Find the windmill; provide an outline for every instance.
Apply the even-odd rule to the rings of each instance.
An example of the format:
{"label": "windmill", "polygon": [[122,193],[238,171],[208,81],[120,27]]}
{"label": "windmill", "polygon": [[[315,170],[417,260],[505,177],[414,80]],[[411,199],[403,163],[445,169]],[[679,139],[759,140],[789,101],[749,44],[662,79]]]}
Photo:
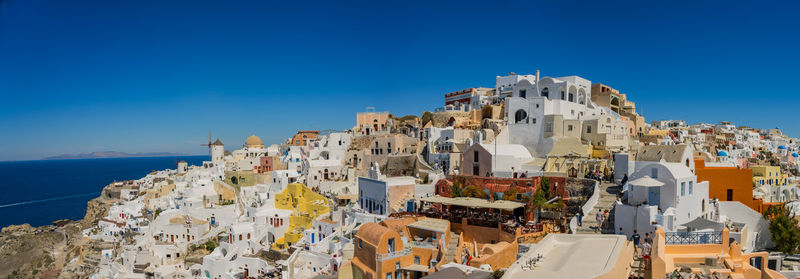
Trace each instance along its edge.
{"label": "windmill", "polygon": [[210,158],[211,154],[211,150],[212,142],[211,133],[209,130],[208,137],[208,143],[206,144],[202,144],[199,146],[207,146],[209,155]]}

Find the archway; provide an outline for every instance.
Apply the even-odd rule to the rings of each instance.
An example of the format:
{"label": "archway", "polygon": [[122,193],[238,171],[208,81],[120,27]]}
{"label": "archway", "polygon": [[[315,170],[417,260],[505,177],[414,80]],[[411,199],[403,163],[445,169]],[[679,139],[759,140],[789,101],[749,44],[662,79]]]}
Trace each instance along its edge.
{"label": "archway", "polygon": [[527,122],[527,113],[522,109],[520,109],[515,112],[515,124],[518,124]]}
{"label": "archway", "polygon": [[568,96],[568,101],[571,102],[575,102],[575,97],[577,94],[577,89],[575,86],[571,86],[569,87]]}

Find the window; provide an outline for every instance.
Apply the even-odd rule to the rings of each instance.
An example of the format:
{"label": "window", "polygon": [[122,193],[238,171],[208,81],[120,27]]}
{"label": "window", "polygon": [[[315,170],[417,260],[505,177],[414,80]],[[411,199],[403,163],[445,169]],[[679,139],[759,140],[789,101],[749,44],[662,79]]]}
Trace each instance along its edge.
{"label": "window", "polygon": [[541,95],[543,97],[549,97],[549,92],[548,88],[544,88],[543,90],[542,88]]}
{"label": "window", "polygon": [[474,162],[478,162],[479,160],[479,153],[478,151],[474,151]]}
{"label": "window", "polygon": [[689,183],[689,190],[688,192],[691,196],[693,193],[693,183],[691,180]]}
{"label": "window", "polygon": [[545,125],[545,129],[544,127],[545,132],[547,132],[552,133],[553,131],[553,124],[550,122],[546,122]]}
{"label": "window", "polygon": [[526,98],[526,90],[524,89],[520,89],[519,93],[519,97],[524,98]]}
{"label": "window", "polygon": [[393,253],[395,250],[395,240],[394,238],[390,238],[388,241],[388,251],[389,253]]}
{"label": "window", "polygon": [[591,127],[593,126],[587,126],[587,128],[586,133],[589,134],[590,134],[592,130]]}
{"label": "window", "polygon": [[685,192],[686,182],[681,182],[681,196],[685,196]]}
{"label": "window", "polygon": [[420,257],[418,256],[414,256],[414,264],[420,264]]}
{"label": "window", "polygon": [[520,109],[515,112],[515,123],[522,123],[527,122],[527,114],[524,110]]}
{"label": "window", "polygon": [[733,189],[727,189],[726,195],[727,201],[732,201],[733,199]]}
{"label": "window", "polygon": [[359,239],[358,246],[359,244],[359,248],[363,248],[363,240],[361,239]]}
{"label": "window", "polygon": [[568,125],[568,131],[573,131],[573,125]]}
{"label": "window", "polygon": [[655,179],[656,178],[658,178],[658,169],[656,168],[652,168],[651,171],[651,177]]}
{"label": "window", "polygon": [[532,124],[536,124],[536,118],[532,118],[531,121]]}

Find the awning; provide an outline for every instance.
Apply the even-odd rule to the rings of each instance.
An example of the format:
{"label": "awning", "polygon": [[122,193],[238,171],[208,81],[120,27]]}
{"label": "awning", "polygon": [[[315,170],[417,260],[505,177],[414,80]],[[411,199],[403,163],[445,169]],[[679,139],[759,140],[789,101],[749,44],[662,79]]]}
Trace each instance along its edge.
{"label": "awning", "polygon": [[504,200],[491,201],[484,199],[465,197],[451,198],[439,196],[421,198],[420,200],[425,202],[436,203],[466,207],[471,208],[487,208],[505,210],[513,210],[517,208],[524,207],[525,203]]}
{"label": "awning", "polygon": [[636,179],[632,181],[628,181],[628,184],[635,186],[650,187],[659,187],[664,185],[664,183],[652,178],[648,176],[643,176],[643,177]]}
{"label": "awning", "polygon": [[421,220],[408,225],[408,227],[413,228],[430,231],[438,232],[442,233],[446,232],[449,225],[449,221],[441,219],[429,218],[425,218]]}

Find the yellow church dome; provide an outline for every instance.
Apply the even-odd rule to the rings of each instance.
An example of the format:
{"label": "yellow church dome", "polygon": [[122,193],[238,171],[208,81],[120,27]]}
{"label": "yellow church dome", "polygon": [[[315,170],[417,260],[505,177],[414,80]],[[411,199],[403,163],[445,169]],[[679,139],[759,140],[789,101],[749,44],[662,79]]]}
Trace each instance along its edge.
{"label": "yellow church dome", "polygon": [[255,148],[263,148],[264,145],[263,144],[262,140],[257,136],[254,134],[247,138],[245,142],[248,147]]}

